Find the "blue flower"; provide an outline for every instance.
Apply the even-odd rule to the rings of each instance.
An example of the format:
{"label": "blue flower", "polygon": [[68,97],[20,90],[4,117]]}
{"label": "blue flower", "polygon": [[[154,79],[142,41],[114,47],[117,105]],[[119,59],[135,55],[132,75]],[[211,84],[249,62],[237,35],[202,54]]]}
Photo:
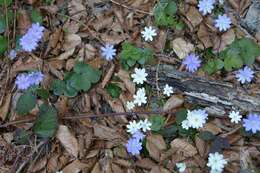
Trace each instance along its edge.
{"label": "blue flower", "polygon": [[16,78],[15,84],[16,84],[18,89],[22,90],[26,90],[27,89],[33,85],[37,85],[43,80],[44,76],[41,72],[33,72],[31,73],[25,73],[19,74]]}
{"label": "blue flower", "polygon": [[237,73],[236,76],[237,80],[243,84],[246,82],[250,83],[251,81],[254,77],[254,73],[249,67],[245,66],[244,69],[240,69]]}
{"label": "blue flower", "polygon": [[232,23],[230,18],[225,14],[223,15],[219,15],[217,19],[215,21],[215,28],[216,26],[219,30],[220,31],[224,31],[228,30],[231,26],[231,22]]}
{"label": "blue flower", "polygon": [[198,56],[195,55],[195,54],[191,54],[187,56],[182,63],[184,65],[185,65],[187,70],[192,73],[196,71],[197,71],[197,70],[200,66],[201,65],[201,61]]}
{"label": "blue flower", "polygon": [[245,117],[243,120],[243,125],[246,131],[252,131],[253,133],[257,133],[257,131],[260,131],[260,115],[258,114],[249,114],[246,119]]}
{"label": "blue flower", "polygon": [[108,44],[107,44],[103,47],[101,47],[101,51],[102,51],[101,53],[104,58],[109,61],[114,59],[114,57],[116,54],[116,49],[114,49],[114,45]]}
{"label": "blue flower", "polygon": [[138,139],[136,140],[141,140],[142,141],[144,139],[145,135],[139,130],[133,134],[133,138]]}
{"label": "blue flower", "polygon": [[205,15],[209,13],[211,13],[214,8],[214,6],[215,0],[200,0],[198,5],[200,13],[201,11],[203,15]]}
{"label": "blue flower", "polygon": [[135,138],[130,138],[127,143],[126,146],[128,152],[133,155],[137,155],[141,153],[140,152],[142,149],[142,143],[140,142],[141,141]]}
{"label": "blue flower", "polygon": [[43,35],[44,27],[39,25],[38,23],[34,23],[36,24],[32,24],[31,29],[30,27],[24,36],[20,39],[20,44],[23,50],[29,52],[31,52],[36,49],[40,40],[42,39]]}
{"label": "blue flower", "polygon": [[16,84],[18,89],[23,90],[24,90],[30,87],[31,85],[29,77],[27,74],[23,73],[24,74],[19,74],[16,78],[15,84]]}

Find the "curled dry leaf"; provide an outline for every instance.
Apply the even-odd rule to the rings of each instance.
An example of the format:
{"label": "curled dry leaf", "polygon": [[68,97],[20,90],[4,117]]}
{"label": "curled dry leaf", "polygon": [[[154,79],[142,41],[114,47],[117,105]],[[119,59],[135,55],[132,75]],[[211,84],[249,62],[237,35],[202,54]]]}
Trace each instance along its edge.
{"label": "curled dry leaf", "polygon": [[65,41],[63,45],[63,49],[66,51],[67,51],[74,48],[80,44],[81,42],[81,37],[79,35],[75,34],[73,34],[67,33],[65,36]]}
{"label": "curled dry leaf", "polygon": [[59,125],[59,128],[57,132],[56,136],[61,143],[69,153],[73,155],[74,157],[78,157],[79,148],[77,139],[73,136],[73,135],[69,130],[67,126],[63,125]]}
{"label": "curled dry leaf", "polygon": [[206,145],[205,141],[200,138],[201,137],[196,136],[195,139],[195,143],[198,150],[200,156],[203,157],[205,153],[206,149]]}
{"label": "curled dry leaf", "polygon": [[128,72],[121,69],[120,69],[118,73],[115,75],[117,76],[121,79],[119,80],[122,80],[125,85],[125,86],[132,95],[135,94],[135,84],[130,80],[130,76]]}
{"label": "curled dry leaf", "polygon": [[202,23],[199,28],[198,32],[197,33],[198,37],[203,44],[204,48],[206,49],[213,46],[212,40],[211,40],[209,32],[206,26],[204,26],[206,25]]}
{"label": "curled dry leaf", "polygon": [[202,16],[196,7],[192,6],[189,8],[189,10],[186,15],[187,19],[189,20],[193,27],[196,27],[197,26],[202,22],[203,18]]}
{"label": "curled dry leaf", "polygon": [[162,136],[160,135],[151,135],[147,137],[146,147],[148,151],[150,156],[157,161],[160,161],[160,158],[162,151],[166,149],[166,144]]}
{"label": "curled dry leaf", "polygon": [[208,131],[215,135],[216,135],[222,132],[221,128],[220,128],[213,123],[211,122],[207,123],[205,125],[201,130],[204,131]]}
{"label": "curled dry leaf", "polygon": [[96,124],[93,126],[94,130],[94,136],[95,136],[101,139],[106,140],[110,140],[121,139],[121,137],[116,129],[109,128],[109,127],[97,124]]}
{"label": "curled dry leaf", "polygon": [[137,160],[136,165],[136,166],[147,169],[151,169],[157,165],[156,163],[149,158],[142,158],[144,159]]}
{"label": "curled dry leaf", "polygon": [[26,33],[27,29],[31,26],[31,22],[29,17],[26,11],[24,10],[20,10],[19,13],[18,17],[17,15],[18,19],[17,18],[18,25],[19,33],[22,35]]}
{"label": "curled dry leaf", "polygon": [[184,102],[184,98],[182,96],[178,95],[172,95],[167,101],[164,105],[163,110],[164,111],[168,111],[181,106]]}
{"label": "curled dry leaf", "polygon": [[105,76],[101,84],[101,86],[103,89],[110,80],[113,74],[115,69],[115,66],[112,62],[111,66]]}
{"label": "curled dry leaf", "polygon": [[76,160],[74,161],[68,165],[63,169],[62,170],[63,173],[78,173],[88,166],[88,164],[83,163],[78,160]]}
{"label": "curled dry leaf", "polygon": [[154,166],[150,172],[151,173],[172,173],[170,171],[166,169],[161,166]]}
{"label": "curled dry leaf", "polygon": [[184,139],[176,138],[178,139],[175,139],[172,141],[170,145],[171,145],[172,149],[176,150],[175,151],[183,153],[184,156],[187,157],[192,157],[197,154],[197,151],[195,147],[189,143]]}
{"label": "curled dry leaf", "polygon": [[182,38],[176,38],[176,39],[172,41],[172,44],[174,52],[175,52],[180,59],[184,59],[189,53],[194,51],[195,50],[194,45],[189,42],[186,41]]}
{"label": "curled dry leaf", "polygon": [[223,50],[230,44],[235,40],[236,36],[234,30],[235,29],[231,29],[229,30],[222,35],[220,39],[220,43],[215,43],[213,49],[214,50],[219,52]]}

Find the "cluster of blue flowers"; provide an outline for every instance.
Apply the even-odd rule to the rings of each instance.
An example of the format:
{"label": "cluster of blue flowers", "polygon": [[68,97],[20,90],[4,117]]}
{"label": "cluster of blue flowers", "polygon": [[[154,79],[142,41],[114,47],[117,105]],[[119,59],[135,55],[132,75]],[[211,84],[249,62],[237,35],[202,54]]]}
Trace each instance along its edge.
{"label": "cluster of blue flowers", "polygon": [[20,45],[24,51],[31,52],[36,49],[40,40],[42,39],[43,35],[44,27],[42,26],[38,23],[34,23],[28,30],[24,36],[20,39]]}
{"label": "cluster of blue flowers", "polygon": [[260,115],[258,114],[252,114],[252,113],[248,115],[247,118],[243,119],[243,127],[244,127],[246,131],[252,131],[253,135],[254,134],[258,132],[260,132]]}
{"label": "cluster of blue flowers", "polygon": [[15,84],[16,84],[18,89],[23,90],[25,90],[34,85],[39,85],[42,80],[43,80],[44,76],[41,72],[32,72],[30,73],[25,73],[19,74],[16,78]]}

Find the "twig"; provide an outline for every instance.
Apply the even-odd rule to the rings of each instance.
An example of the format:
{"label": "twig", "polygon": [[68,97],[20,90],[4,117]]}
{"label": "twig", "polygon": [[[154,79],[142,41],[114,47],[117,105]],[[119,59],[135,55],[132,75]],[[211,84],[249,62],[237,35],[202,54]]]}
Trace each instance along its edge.
{"label": "twig", "polygon": [[[147,115],[162,114],[169,113],[166,111],[152,111],[150,112],[124,112],[114,113],[96,114],[88,114],[90,115],[84,114],[78,114],[74,116],[67,116],[60,118],[64,120],[76,119],[93,118],[102,118],[112,116],[125,116],[142,115]],[[2,125],[0,125],[0,129],[1,128],[7,127],[13,125],[27,123],[32,122],[37,118],[28,118],[28,119],[13,121],[6,123]]]}
{"label": "twig", "polygon": [[141,13],[151,15],[153,15],[153,13],[148,12],[138,9],[136,9],[132,7],[127,6],[118,2],[114,0],[110,0],[111,2],[115,4],[123,7],[124,8],[129,9],[127,10],[131,10]]}
{"label": "twig", "polygon": [[9,41],[10,43],[9,32],[9,27],[8,14],[7,5],[6,0],[4,0],[5,11],[6,15],[5,14],[6,18],[5,16],[6,24],[7,36],[8,50],[9,51],[10,50]]}

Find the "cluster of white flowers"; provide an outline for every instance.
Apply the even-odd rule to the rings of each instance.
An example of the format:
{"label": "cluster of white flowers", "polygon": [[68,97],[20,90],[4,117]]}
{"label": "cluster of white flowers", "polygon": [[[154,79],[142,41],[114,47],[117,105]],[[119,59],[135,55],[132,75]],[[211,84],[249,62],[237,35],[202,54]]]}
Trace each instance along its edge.
{"label": "cluster of white flowers", "polygon": [[127,127],[127,132],[133,135],[134,134],[139,131],[142,130],[144,132],[146,132],[152,129],[151,128],[152,123],[147,119],[143,120],[145,121],[141,120],[138,122],[137,122],[134,120],[129,123],[126,127]]}
{"label": "cluster of white flowers", "polygon": [[[230,18],[225,14],[221,15],[218,15],[218,17],[215,21],[215,27],[219,29],[219,31],[226,31],[231,27],[231,23],[232,23]],[[199,11],[204,15],[210,14],[214,8],[215,0],[200,0],[198,4]],[[221,1],[218,2],[221,4],[223,4],[223,2]]]}
{"label": "cluster of white flowers", "polygon": [[208,118],[208,115],[205,110],[199,109],[198,110],[194,110],[192,111],[188,110],[186,121],[185,119],[182,123],[182,127],[187,130],[190,128],[196,128],[194,129],[202,128]]}
{"label": "cluster of white flowers", "polygon": [[135,105],[140,106],[143,104],[146,104],[147,102],[147,97],[145,92],[145,88],[139,88],[136,93],[136,94],[133,95],[134,100],[132,101],[127,101],[126,106],[127,109],[129,110],[133,110],[135,107]]}
{"label": "cluster of white flowers", "polygon": [[211,153],[209,154],[207,166],[211,168],[210,173],[219,173],[223,172],[224,167],[227,163],[227,161],[225,160],[223,155],[218,153],[218,152],[214,153]]}

